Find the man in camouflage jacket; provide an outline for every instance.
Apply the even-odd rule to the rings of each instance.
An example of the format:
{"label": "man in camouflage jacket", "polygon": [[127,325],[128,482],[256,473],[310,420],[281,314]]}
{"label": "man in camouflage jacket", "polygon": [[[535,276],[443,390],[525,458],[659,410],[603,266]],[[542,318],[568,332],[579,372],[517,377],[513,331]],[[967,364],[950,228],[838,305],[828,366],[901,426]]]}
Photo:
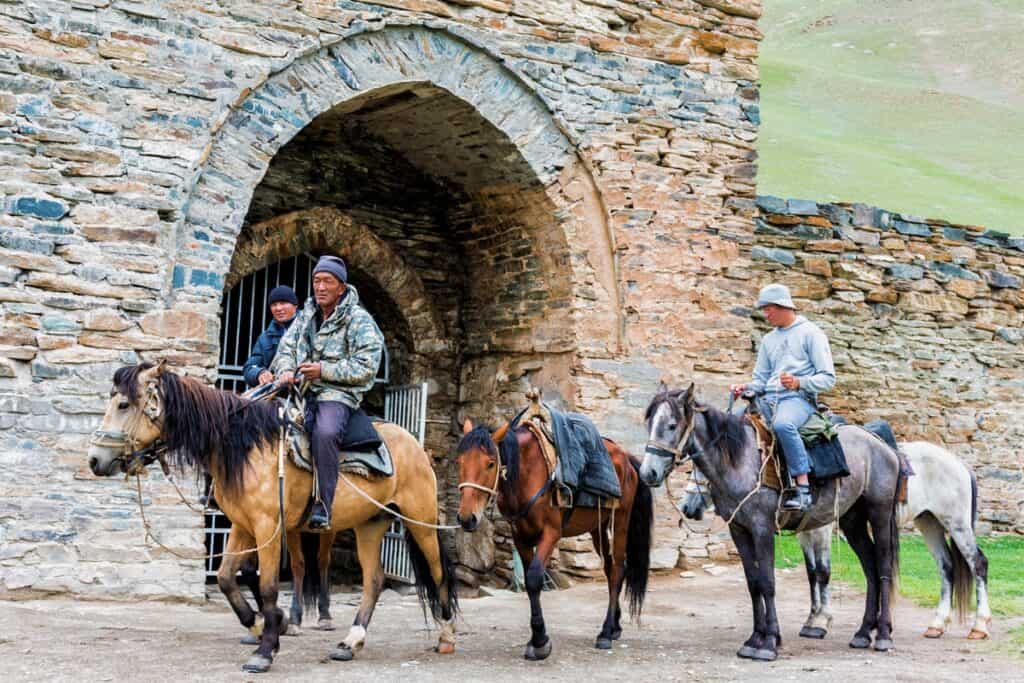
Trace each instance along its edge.
{"label": "man in camouflage jacket", "polygon": [[383,349],[383,336],[372,317],[360,304],[357,290],[347,284],[347,269],[342,259],[334,256],[322,256],[313,271],[313,295],[282,338],[271,369],[280,384],[308,380],[316,405],[311,427],[311,449],[317,472],[317,497],[308,523],[311,529],[330,529],[330,516],[338,476],[339,452],[351,414],[359,408],[364,394],[373,387]]}

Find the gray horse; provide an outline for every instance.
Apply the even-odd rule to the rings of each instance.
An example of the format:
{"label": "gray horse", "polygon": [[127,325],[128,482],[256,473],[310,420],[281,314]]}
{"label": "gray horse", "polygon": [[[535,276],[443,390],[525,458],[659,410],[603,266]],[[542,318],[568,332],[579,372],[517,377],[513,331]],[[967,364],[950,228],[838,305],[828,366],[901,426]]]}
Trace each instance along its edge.
{"label": "gray horse", "polygon": [[900,474],[897,454],[877,437],[856,426],[841,426],[838,434],[851,472],[850,476],[815,487],[813,507],[806,513],[780,513],[780,493],[761,485],[761,460],[753,427],[747,417],[734,415],[697,401],[692,383],[687,390],[668,391],[664,384],[645,413],[649,440],[639,475],[651,486],[659,486],[676,465],[691,458],[708,479],[710,493],[718,513],[730,521],[729,530],[742,560],[753,609],[753,632],[737,653],[740,657],[766,661],[775,660],[781,639],[775,605],[774,536],[777,529],[813,529],[831,524],[838,512],[839,524],[862,564],[867,584],[864,617],[849,646],[864,649],[872,645],[872,631],[876,631],[874,649],[885,652],[893,647],[890,599],[898,573],[899,538],[896,517],[896,493]]}

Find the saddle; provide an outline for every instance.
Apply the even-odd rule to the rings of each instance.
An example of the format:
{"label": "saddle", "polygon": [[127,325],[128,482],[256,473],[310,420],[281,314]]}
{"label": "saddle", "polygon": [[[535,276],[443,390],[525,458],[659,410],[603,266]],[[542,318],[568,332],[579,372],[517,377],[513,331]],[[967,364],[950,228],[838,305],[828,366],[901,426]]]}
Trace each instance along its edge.
{"label": "saddle", "polygon": [[[394,475],[394,466],[389,449],[373,425],[374,420],[360,408],[351,414],[339,453],[339,471],[367,478],[372,476],[387,477]],[[304,411],[301,405],[293,404],[289,407],[287,417],[291,425],[287,431],[288,453],[293,464],[302,469],[313,473],[313,463],[310,448],[309,435],[303,427],[304,421]]]}
{"label": "saddle", "polygon": [[[541,389],[531,389],[526,394],[528,405],[517,418],[518,423],[525,427],[533,434],[541,449],[547,468],[549,477],[553,482],[554,498],[557,506],[564,509],[576,507],[600,507],[608,509],[616,509],[620,501],[616,498],[589,496],[582,500],[583,496],[575,494],[570,487],[563,482],[557,443],[553,433],[553,417],[550,409],[541,402]],[[595,499],[597,504],[591,504],[591,498]]]}

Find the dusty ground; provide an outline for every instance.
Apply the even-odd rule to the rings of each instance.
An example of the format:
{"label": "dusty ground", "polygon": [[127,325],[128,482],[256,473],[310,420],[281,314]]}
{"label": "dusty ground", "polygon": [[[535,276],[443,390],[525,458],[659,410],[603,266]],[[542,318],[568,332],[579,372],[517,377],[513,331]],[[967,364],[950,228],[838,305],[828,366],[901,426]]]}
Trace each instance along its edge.
{"label": "dusty ground", "polygon": [[[202,607],[175,604],[78,602],[66,599],[2,603],[4,627],[0,634],[0,681],[73,680],[77,681],[168,680],[290,680],[427,681],[622,680],[634,682],[680,680],[723,681],[785,680],[900,681],[987,681],[991,683],[1024,679],[1024,652],[1012,656],[1006,633],[1014,623],[995,623],[993,640],[972,644],[963,639],[967,627],[957,627],[939,642],[919,638],[931,613],[902,600],[897,610],[896,652],[886,654],[850,650],[846,645],[859,620],[863,597],[848,589],[840,591],[833,634],[824,642],[797,638],[807,601],[802,573],[791,571],[780,574],[779,594],[784,643],[778,662],[760,665],[736,658],[734,652],[749,633],[750,606],[739,568],[731,567],[725,575],[682,579],[674,575],[654,579],[641,629],[630,625],[612,652],[597,651],[591,647],[604,613],[604,587],[593,583],[544,596],[545,613],[555,649],[550,659],[539,664],[521,659],[528,633],[528,603],[524,595],[501,592],[492,597],[464,601],[458,653],[444,658],[430,651],[435,635],[425,629],[416,599],[387,591],[371,626],[366,648],[353,663],[325,661],[327,650],[346,633],[305,630],[301,636],[285,638],[271,673],[256,677],[239,671],[251,649],[237,643],[243,631],[223,601],[217,599]],[[337,624],[351,623],[356,595],[336,593],[334,614]]]}

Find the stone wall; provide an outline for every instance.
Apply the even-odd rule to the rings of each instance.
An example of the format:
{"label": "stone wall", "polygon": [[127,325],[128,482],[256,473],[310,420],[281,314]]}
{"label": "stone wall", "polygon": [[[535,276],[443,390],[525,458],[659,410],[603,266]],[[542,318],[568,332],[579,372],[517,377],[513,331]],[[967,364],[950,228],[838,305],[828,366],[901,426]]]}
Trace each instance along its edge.
{"label": "stone wall", "polygon": [[761,196],[758,205],[751,269],[736,274],[762,283],[779,280],[790,286],[803,311],[829,333],[838,375],[837,388],[824,398],[831,407],[859,422],[881,417],[892,422],[900,440],[926,440],[945,444],[974,468],[979,480],[981,529],[1024,533],[1024,462],[1020,444],[1024,435],[1024,412],[1020,400],[1024,386],[1024,239],[975,226],[955,225],[857,204],[821,204],[810,201]]}
{"label": "stone wall", "polygon": [[[434,350],[453,359],[440,393],[455,400],[432,427],[439,457],[448,458],[460,410],[493,420],[508,414],[529,384],[538,384],[570,406],[590,412],[606,432],[637,451],[645,436],[638,417],[661,377],[725,378],[749,365],[750,318],[727,312],[751,296],[755,282],[729,276],[748,265],[743,247],[753,235],[759,0],[413,0],[270,2],[16,0],[0,3],[0,461],[5,470],[0,521],[0,592],[62,591],[98,597],[138,595],[195,598],[203,593],[200,563],[175,560],[144,546],[133,491],[121,481],[95,481],[83,465],[87,435],[99,423],[114,368],[163,355],[181,371],[211,378],[217,361],[223,288],[244,270],[253,228],[288,211],[339,211],[358,234],[392,245],[428,312],[392,301],[396,328],[416,329],[426,319],[459,333]],[[286,168],[300,166],[303,141],[336,146],[326,154],[371,166],[400,157],[419,174],[416,188],[435,187],[446,211],[408,229],[434,234],[443,257],[458,255],[438,273],[386,221],[416,203],[414,197],[355,194],[342,177],[313,176],[329,194],[289,196]],[[200,550],[200,520],[179,509],[172,512],[173,493],[158,475],[145,484],[155,533],[176,548]],[[361,122],[366,138],[323,126],[333,117]],[[401,292],[405,285],[378,276],[376,293]],[[453,282],[461,296],[458,307],[440,299]],[[423,379],[410,361],[409,380]]]}

